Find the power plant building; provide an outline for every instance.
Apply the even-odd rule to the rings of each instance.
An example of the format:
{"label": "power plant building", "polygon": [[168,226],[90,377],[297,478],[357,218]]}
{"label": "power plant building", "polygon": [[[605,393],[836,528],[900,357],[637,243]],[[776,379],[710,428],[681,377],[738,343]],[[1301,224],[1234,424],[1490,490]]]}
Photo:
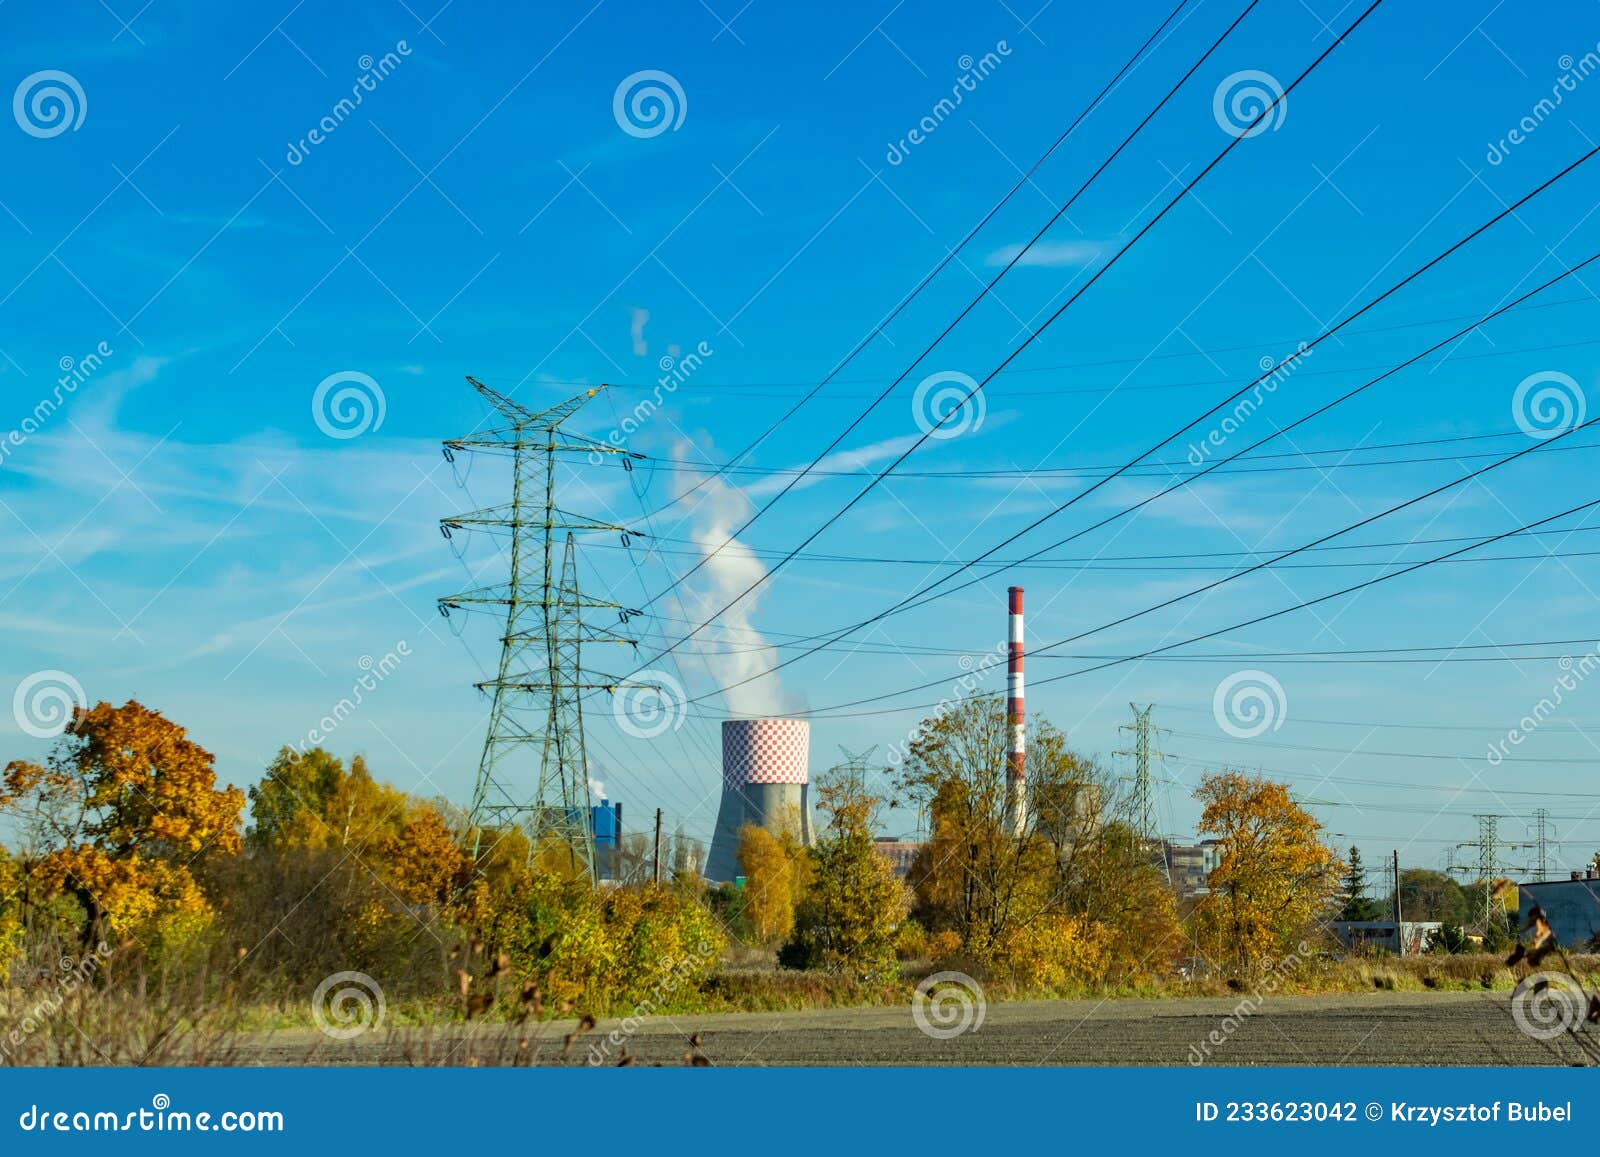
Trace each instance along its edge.
{"label": "power plant building", "polygon": [[809,724],[804,721],[779,719],[726,720],[722,724],[722,799],[704,875],[714,882],[732,881],[741,873],[737,856],[740,833],[748,823],[776,833],[787,832],[807,846],[813,838],[809,806]]}

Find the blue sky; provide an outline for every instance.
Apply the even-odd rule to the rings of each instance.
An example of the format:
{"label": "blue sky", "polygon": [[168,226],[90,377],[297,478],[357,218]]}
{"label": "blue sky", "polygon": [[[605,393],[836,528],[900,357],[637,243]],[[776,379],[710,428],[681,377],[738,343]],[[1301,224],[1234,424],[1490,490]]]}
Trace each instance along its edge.
{"label": "blue sky", "polygon": [[[501,498],[494,462],[444,464],[437,445],[485,420],[468,373],[535,407],[611,382],[574,427],[603,439],[648,395],[662,359],[710,351],[627,442],[651,458],[634,473],[583,465],[564,479],[564,504],[659,536],[659,554],[600,538],[583,555],[588,590],[641,606],[782,482],[742,473],[673,499],[746,445],[832,367],[983,216],[1169,12],[1166,0],[1091,10],[1065,4],[563,4],[516,11],[470,3],[236,4],[224,18],[167,0],[146,7],[13,1],[0,9],[0,63],[13,90],[47,69],[72,77],[73,129],[23,103],[0,137],[0,429],[19,431],[71,363],[94,368],[0,458],[0,612],[9,687],[40,671],[67,671],[93,700],[136,697],[189,726],[233,782],[253,782],[278,745],[303,740],[374,659],[410,652],[326,742],[406,789],[467,799],[483,738],[484,704],[470,686],[495,659],[492,625],[437,618],[434,598],[500,577],[493,542],[444,542],[436,520]],[[1592,4],[1550,3],[1536,20],[1485,0],[1449,7],[1387,0],[1283,105],[985,390],[982,418],[958,437],[931,440],[810,548],[850,558],[971,559],[1088,485],[1059,471],[1121,466],[1427,260],[1600,141],[1600,86],[1583,62],[1600,38]],[[1192,831],[1194,777],[1223,762],[1280,773],[1368,853],[1434,866],[1491,811],[1519,842],[1543,805],[1574,864],[1600,844],[1595,687],[1578,686],[1497,766],[1484,755],[1564,674],[1556,660],[1386,664],[1308,663],[1280,653],[1580,639],[1519,654],[1592,652],[1596,574],[1581,516],[1479,553],[1559,556],[1444,565],[1190,648],[1217,662],[1142,662],[1042,685],[1085,661],[1036,656],[1029,704],[1114,765],[1130,700],[1156,703],[1168,759],[1162,826]],[[604,699],[589,704],[594,778],[639,818],[656,806],[700,836],[715,819],[716,719],[733,711],[815,710],[813,772],[839,749],[894,745],[946,688],[832,715],[825,708],[964,673],[955,651],[978,657],[1003,639],[1005,586],[1026,586],[1032,646],[1074,635],[1220,578],[1243,552],[1296,547],[1529,445],[1513,401],[1530,375],[1566,375],[1595,414],[1594,279],[1581,275],[1268,446],[1270,473],[1212,475],[1058,551],[1054,568],[1013,569],[854,636],[860,650],[821,652],[737,693],[692,704],[681,726],[646,742],[619,729]],[[1228,143],[1226,85],[1241,72],[1287,86],[1360,11],[1328,0],[1263,2],[1027,257],[844,443],[832,470],[879,468],[918,437],[913,387],[935,372],[984,377]],[[1138,68],[892,326],[749,460],[767,470],[809,463],[1017,251],[1244,7],[1196,0]],[[1227,449],[1269,434],[1600,249],[1596,159],[1294,366]],[[800,559],[708,633],[657,664],[697,698],[751,671],[750,641],[779,643],[867,618],[940,573],[924,565]],[[1598,497],[1584,432],[1340,540],[1341,546],[1493,534]],[[1298,557],[1352,566],[1269,569],[1063,649],[1124,655],[1240,622],[1451,548],[1419,543]],[[644,663],[857,493],[866,478],[828,476],[795,489],[728,554],[635,619]],[[1111,482],[998,557],[1029,553],[1167,486],[1162,469]],[[1218,682],[1259,669],[1282,687],[1273,730],[1242,740],[1213,717]],[[383,400],[356,437],[329,437],[312,409],[319,382],[366,374]],[[671,77],[674,127],[628,124],[614,111],[619,85],[642,71]],[[0,712],[8,756],[46,747]],[[1205,424],[1154,457],[1177,471]]]}

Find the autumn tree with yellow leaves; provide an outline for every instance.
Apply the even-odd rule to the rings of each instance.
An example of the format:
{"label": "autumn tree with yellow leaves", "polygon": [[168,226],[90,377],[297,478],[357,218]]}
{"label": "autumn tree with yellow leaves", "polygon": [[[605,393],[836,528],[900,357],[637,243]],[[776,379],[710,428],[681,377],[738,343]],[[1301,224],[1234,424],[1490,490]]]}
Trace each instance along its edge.
{"label": "autumn tree with yellow leaves", "polygon": [[803,894],[809,863],[804,850],[786,830],[775,834],[763,827],[747,824],[741,831],[737,855],[745,881],[743,892],[743,916],[750,935],[757,944],[772,945],[786,941],[794,931],[796,906]]}
{"label": "autumn tree with yellow leaves", "polygon": [[209,925],[214,911],[196,881],[195,871],[206,859],[237,853],[244,792],[217,786],[213,756],[158,712],[131,700],[119,708],[105,702],[76,710],[71,724],[43,763],[16,760],[7,765],[0,791],[0,810],[15,816],[29,845],[27,870],[46,895],[71,896],[82,912],[81,937],[86,948],[107,937],[131,941],[152,952],[186,941]]}
{"label": "autumn tree with yellow leaves", "polygon": [[1065,734],[1039,717],[1030,725],[1028,739],[1028,797],[1022,833],[1016,832],[1007,782],[1011,735],[1002,698],[986,695],[965,700],[922,722],[898,775],[900,789],[930,817],[931,835],[913,862],[909,879],[915,890],[914,916],[933,933],[954,932],[964,956],[1045,988],[1132,980],[1161,975],[1181,952],[1182,938],[1171,893],[1153,863],[1153,849],[1143,845],[1119,814],[1113,786],[1095,762],[1072,750]]}
{"label": "autumn tree with yellow leaves", "polygon": [[1338,904],[1344,867],[1333,850],[1323,843],[1321,825],[1292,799],[1287,786],[1233,771],[1204,777],[1195,795],[1203,807],[1198,833],[1218,839],[1220,859],[1208,878],[1208,893],[1197,902],[1193,917],[1197,941],[1212,961],[1243,971],[1292,953],[1301,940],[1316,935],[1320,922],[1331,915]]}
{"label": "autumn tree with yellow leaves", "polygon": [[250,953],[258,968],[289,975],[361,968],[396,982],[443,975],[446,954],[457,936],[450,926],[452,904],[470,876],[471,865],[450,823],[434,805],[376,780],[359,754],[347,762],[318,747],[302,753],[284,747],[250,791],[252,823],[244,839],[247,855],[218,866],[211,880],[238,948]]}

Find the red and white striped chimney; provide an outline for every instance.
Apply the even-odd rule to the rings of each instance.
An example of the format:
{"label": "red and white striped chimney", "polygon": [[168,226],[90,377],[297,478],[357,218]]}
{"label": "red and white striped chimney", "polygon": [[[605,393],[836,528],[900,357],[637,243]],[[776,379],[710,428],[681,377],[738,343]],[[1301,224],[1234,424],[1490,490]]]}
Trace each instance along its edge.
{"label": "red and white striped chimney", "polygon": [[1008,762],[1007,798],[1014,835],[1020,838],[1026,833],[1025,719],[1024,694],[1023,587],[1013,586],[1008,591],[1009,605],[1007,722],[1011,731],[1011,744]]}

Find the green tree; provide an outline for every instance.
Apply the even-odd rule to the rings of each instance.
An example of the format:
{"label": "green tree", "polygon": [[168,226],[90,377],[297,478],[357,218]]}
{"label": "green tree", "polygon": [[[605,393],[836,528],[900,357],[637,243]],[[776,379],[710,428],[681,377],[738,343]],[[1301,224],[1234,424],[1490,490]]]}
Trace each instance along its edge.
{"label": "green tree", "polygon": [[249,791],[254,822],[248,838],[253,848],[282,847],[316,848],[335,847],[361,847],[401,833],[410,802],[404,793],[374,780],[362,756],[352,757],[347,771],[343,762],[319,747],[301,755],[285,746],[267,768],[263,780]]}
{"label": "green tree", "polygon": [[1348,921],[1375,921],[1383,918],[1382,908],[1378,902],[1367,895],[1367,880],[1359,849],[1352,845],[1349,849],[1349,857],[1343,883],[1346,900],[1339,918]]}
{"label": "green tree", "polygon": [[303,815],[320,816],[345,774],[342,761],[319,747],[302,754],[285,745],[268,766],[264,778],[248,790],[253,824],[246,836],[247,845],[257,849],[289,842],[289,834]]}
{"label": "green tree", "polygon": [[818,807],[827,817],[822,836],[809,851],[809,884],[796,912],[794,934],[779,957],[789,967],[824,967],[858,976],[890,976],[897,968],[895,949],[896,932],[907,911],[905,889],[875,845],[872,822],[878,801],[851,777],[843,776],[818,784]]}
{"label": "green tree", "polygon": [[1430,953],[1439,954],[1459,954],[1471,951],[1473,946],[1463,927],[1459,924],[1447,922],[1436,932],[1429,937],[1426,950]]}
{"label": "green tree", "polygon": [[1400,877],[1400,892],[1402,916],[1405,920],[1434,921],[1464,925],[1470,921],[1471,906],[1460,884],[1446,874],[1429,869],[1412,868],[1402,870]]}

